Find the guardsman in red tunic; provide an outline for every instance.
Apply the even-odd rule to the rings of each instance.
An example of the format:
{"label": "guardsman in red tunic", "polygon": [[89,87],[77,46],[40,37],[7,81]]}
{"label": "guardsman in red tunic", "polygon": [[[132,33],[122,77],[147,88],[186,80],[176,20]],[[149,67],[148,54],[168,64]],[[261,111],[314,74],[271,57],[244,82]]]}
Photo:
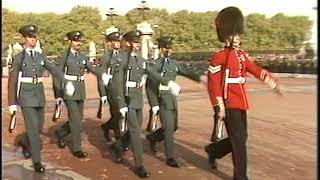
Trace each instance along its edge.
{"label": "guardsman in red tunic", "polygon": [[[276,79],[266,70],[256,65],[253,58],[248,53],[241,49],[240,50],[241,40],[240,36],[244,31],[244,18],[241,11],[235,7],[228,7],[220,11],[215,21],[216,28],[219,40],[227,45],[222,49],[211,57],[208,75],[208,89],[211,101],[215,111],[215,124],[219,121],[223,120],[225,123],[229,138],[224,143],[224,147],[232,147],[222,151],[232,151],[234,168],[234,179],[240,180],[247,179],[247,154],[246,150],[247,132],[247,110],[249,109],[245,87],[246,80],[245,75],[249,72],[272,88],[278,93],[281,94],[279,85]],[[214,146],[206,145],[206,150],[209,156],[209,161],[214,169],[215,167],[215,160],[217,153],[217,149],[223,149],[217,147],[217,143],[213,142]],[[229,152],[223,152],[226,154]]]}

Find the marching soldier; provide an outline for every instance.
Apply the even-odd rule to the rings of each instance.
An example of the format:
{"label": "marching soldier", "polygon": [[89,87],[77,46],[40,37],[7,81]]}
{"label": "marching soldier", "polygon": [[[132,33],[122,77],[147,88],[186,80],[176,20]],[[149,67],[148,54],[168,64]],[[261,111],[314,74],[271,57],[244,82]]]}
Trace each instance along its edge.
{"label": "marching soldier", "polygon": [[[102,58],[102,64],[100,68],[105,72],[106,72],[109,78],[109,81],[107,86],[104,85],[101,78],[98,81],[98,88],[102,103],[106,103],[108,101],[110,108],[111,119],[100,126],[104,132],[104,135],[107,141],[111,141],[110,132],[111,128],[114,132],[116,140],[120,139],[119,123],[119,119],[121,119],[121,116],[118,105],[118,100],[116,95],[118,90],[123,86],[119,84],[124,82],[120,78],[124,77],[119,73],[121,73],[120,69],[124,67],[125,58],[125,54],[121,50],[121,46],[122,36],[118,29],[116,31],[106,35],[106,40],[112,44],[112,50],[105,54]],[[128,138],[125,139],[128,140]]]}
{"label": "marching soldier", "polygon": [[[87,153],[82,149],[81,142],[81,123],[83,119],[84,105],[84,101],[86,97],[84,75],[86,69],[98,76],[101,76],[100,70],[89,62],[89,58],[84,54],[80,52],[81,45],[84,39],[84,34],[80,31],[72,31],[66,34],[66,35],[70,43],[68,50],[61,55],[60,58],[58,67],[65,73],[64,76],[67,81],[74,84],[75,88],[69,91],[66,88],[68,87],[68,83],[64,83],[56,80],[56,84],[54,90],[56,91],[55,94],[56,101],[60,101],[64,100],[68,110],[68,121],[61,126],[61,128],[57,129],[55,133],[58,139],[58,147],[62,149],[65,148],[65,143],[64,139],[67,135],[71,133],[72,147],[71,146],[72,153],[75,157],[82,158],[86,157]],[[105,76],[102,76],[103,82],[106,82]]]}
{"label": "marching soldier", "polygon": [[[140,138],[143,115],[142,111],[143,107],[143,93],[142,88],[146,81],[146,75],[148,75],[152,78],[159,81],[163,78],[159,74],[152,72],[152,69],[147,66],[146,60],[138,56],[140,49],[141,35],[141,31],[137,30],[127,32],[124,36],[126,43],[130,50],[125,53],[126,60],[125,67],[121,70],[124,77],[119,78],[125,80],[121,84],[122,86],[119,90],[117,96],[119,105],[119,110],[122,116],[122,117],[126,117],[128,125],[128,130],[130,135],[130,139],[134,156],[135,164],[134,172],[141,178],[146,178],[150,176],[150,174],[146,169],[143,164],[143,148],[142,143]],[[121,139],[115,142],[111,147],[112,152],[115,157],[117,162],[122,162],[122,156],[123,148]],[[176,91],[177,87],[177,84],[171,81],[164,79],[162,83],[167,84],[172,91]]]}
{"label": "marching soldier", "polygon": [[[253,58],[245,51],[241,49],[241,36],[244,32],[244,18],[241,11],[235,7],[228,7],[219,12],[219,13],[215,20],[216,28],[219,40],[227,45],[224,48],[212,56],[209,68],[208,77],[208,89],[212,105],[216,109],[217,117],[221,122],[222,119],[225,123],[229,138],[227,142],[231,143],[234,169],[234,179],[241,180],[248,179],[247,174],[247,154],[246,150],[247,132],[247,109],[249,108],[245,91],[245,85],[246,81],[245,76],[247,72],[251,73],[257,78],[264,82],[270,87],[274,89],[277,93],[281,94],[279,83],[268,71],[256,65]],[[209,160],[214,163],[215,156],[212,154],[217,154],[216,149],[220,149],[219,144],[215,147],[210,145],[205,148],[209,156]]]}
{"label": "marching soldier", "polygon": [[53,74],[63,81],[63,72],[56,68],[54,64],[47,59],[45,55],[41,54],[34,49],[38,38],[38,27],[34,25],[25,25],[20,28],[19,33],[24,37],[24,49],[15,56],[10,70],[8,92],[10,114],[14,114],[17,110],[18,105],[21,107],[24,119],[26,129],[26,133],[23,133],[17,143],[22,147],[25,158],[31,158],[34,166],[35,172],[44,174],[45,170],[41,162],[40,152],[42,147],[41,143],[40,134],[42,130],[44,121],[44,114],[45,98],[43,80],[43,74],[45,69],[49,70]]}
{"label": "marching soldier", "polygon": [[[170,93],[169,88],[158,81],[150,80],[148,77],[147,84],[147,95],[153,114],[159,114],[162,126],[162,127],[145,136],[150,143],[151,149],[155,154],[156,150],[156,143],[165,140],[166,164],[172,167],[176,167],[177,168],[181,166],[179,162],[176,160],[174,144],[174,133],[178,127],[178,105],[177,101],[176,96]],[[160,53],[160,57],[155,61],[155,65],[153,65],[153,70],[159,73],[165,78],[170,80],[175,81],[177,75],[181,75],[189,78],[193,80],[198,82],[202,81],[206,82],[206,76],[196,73],[192,69],[178,64],[176,60],[170,57],[172,50],[173,38],[169,36],[164,36],[157,39],[159,46]]]}

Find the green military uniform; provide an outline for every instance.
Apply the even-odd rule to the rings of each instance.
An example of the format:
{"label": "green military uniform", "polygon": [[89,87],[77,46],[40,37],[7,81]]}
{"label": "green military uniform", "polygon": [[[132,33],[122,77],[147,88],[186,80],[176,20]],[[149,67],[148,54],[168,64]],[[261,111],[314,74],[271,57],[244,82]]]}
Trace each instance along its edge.
{"label": "green military uniform", "polygon": [[[130,51],[125,53],[125,66],[120,69],[120,75],[122,75],[119,80],[123,79],[121,84],[121,88],[117,91],[117,95],[118,105],[119,109],[125,107],[129,108],[126,116],[128,125],[128,129],[130,136],[130,141],[132,145],[136,169],[136,173],[141,177],[147,177],[151,174],[144,169],[143,160],[143,146],[140,138],[143,115],[142,111],[144,102],[143,101],[143,89],[142,91],[143,83],[143,76],[147,74],[151,77],[160,80],[161,76],[154,73],[147,66],[146,60],[141,57],[135,55]],[[129,42],[139,42],[141,33],[140,31],[130,31],[123,36]],[[118,152],[123,150],[122,147],[123,147],[121,139],[117,141],[112,145],[112,149],[114,149]],[[164,79],[162,83],[168,83]]]}
{"label": "green military uniform", "polygon": [[[122,119],[121,115],[119,111],[119,106],[118,100],[116,95],[118,90],[123,86],[119,83],[123,83],[123,79],[119,79],[123,77],[120,73],[122,68],[124,70],[125,62],[126,57],[124,52],[120,51],[120,49],[113,49],[106,53],[102,58],[102,63],[100,68],[106,73],[112,76],[107,86],[104,85],[101,78],[98,79],[98,88],[100,97],[106,96],[109,104],[111,117],[108,121],[101,125],[102,130],[103,129],[105,136],[108,141],[110,140],[109,130],[112,129],[115,133],[115,138],[118,139],[120,138],[119,123],[119,119]],[[121,36],[120,32],[113,32],[105,36],[108,41],[121,41]],[[129,138],[127,133],[126,138],[122,138],[126,141],[124,144],[128,144]]]}
{"label": "green military uniform", "polygon": [[[162,127],[146,136],[152,145],[155,145],[155,142],[159,142],[165,139],[165,148],[167,160],[167,164],[172,165],[168,161],[175,161],[174,146],[174,132],[178,127],[178,105],[176,96],[172,95],[167,87],[159,82],[152,80],[148,79],[147,84],[147,96],[151,107],[159,106],[159,113]],[[169,57],[161,57],[155,60],[155,64],[153,67],[154,71],[160,73],[163,77],[172,81],[175,81],[177,75],[181,75],[187,77],[191,79],[199,82],[201,74],[195,73],[192,68],[181,65],[177,63],[177,61]],[[158,39],[160,48],[163,47],[171,49],[172,38],[165,36]],[[180,166],[176,162],[175,165]]]}
{"label": "green military uniform", "polygon": [[[34,163],[36,172],[44,172],[44,169],[41,164],[41,158],[40,154],[41,146],[40,133],[42,130],[44,121],[44,117],[45,95],[43,82],[43,74],[46,69],[61,79],[63,79],[63,72],[58,69],[54,64],[54,63],[48,60],[45,55],[39,53],[32,48],[26,48],[15,56],[9,76],[9,89],[8,93],[9,99],[9,105],[19,105],[22,109],[22,111],[26,128],[26,133],[22,135],[18,143],[20,145],[24,148],[29,147],[32,155],[32,162]],[[27,25],[20,28],[19,32],[25,37],[36,37],[37,27],[33,25]],[[21,89],[18,89],[19,85]]]}
{"label": "green military uniform", "polygon": [[[71,49],[69,51],[62,53],[58,67],[61,70],[65,72],[65,77],[67,81],[71,81],[75,87],[75,91],[73,95],[66,94],[66,83],[58,82],[58,87],[62,87],[56,91],[56,97],[62,97],[67,107],[68,111],[68,119],[69,121],[62,125],[62,127],[55,132],[60,140],[71,132],[72,145],[71,149],[74,155],[78,157],[85,157],[86,153],[82,151],[81,142],[81,122],[83,118],[84,106],[84,101],[86,97],[86,91],[84,79],[84,75],[86,67],[90,72],[92,72],[99,77],[101,74],[98,68],[94,67],[89,61],[89,58],[84,54],[80,52],[74,51]],[[72,31],[67,34],[69,40],[76,41],[82,38],[83,34],[81,31]]]}

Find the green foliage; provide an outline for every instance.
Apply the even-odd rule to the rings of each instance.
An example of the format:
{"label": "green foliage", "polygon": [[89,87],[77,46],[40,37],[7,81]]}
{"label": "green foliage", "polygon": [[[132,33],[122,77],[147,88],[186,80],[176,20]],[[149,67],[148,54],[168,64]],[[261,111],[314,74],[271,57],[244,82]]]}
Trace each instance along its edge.
{"label": "green foliage", "polygon": [[[90,41],[95,41],[98,52],[104,47],[104,36],[100,34],[105,31],[106,28],[111,26],[111,22],[109,19],[103,20],[100,15],[98,8],[83,6],[76,6],[68,13],[63,14],[47,13],[35,14],[37,13],[21,13],[2,8],[3,27],[2,52],[5,52],[9,44],[18,41],[15,37],[19,36],[18,32],[18,28],[25,24],[33,23],[39,26],[41,39],[43,43],[44,51],[47,55],[57,55],[66,49],[68,45],[64,38],[66,33],[72,30],[80,30],[84,32],[87,40],[83,48],[84,52],[88,53],[89,45]],[[175,13],[169,14],[166,9],[153,9],[144,13],[147,21],[154,25],[159,25],[155,32],[154,39],[162,35],[172,35],[175,39],[175,51],[179,52],[194,51],[213,51],[224,46],[218,40],[215,27],[211,27],[218,11],[201,12],[191,12],[186,10],[182,10]],[[283,49],[299,49],[304,41],[310,39],[311,35],[311,31],[312,21],[305,16],[297,16],[289,17],[281,13],[269,18],[262,14],[250,14],[245,17],[245,23],[244,48],[248,50]],[[123,33],[136,28],[137,24],[143,21],[141,13],[137,9],[133,9],[123,16],[115,16],[113,20],[115,25],[120,28]],[[190,54],[189,59],[193,58]]]}

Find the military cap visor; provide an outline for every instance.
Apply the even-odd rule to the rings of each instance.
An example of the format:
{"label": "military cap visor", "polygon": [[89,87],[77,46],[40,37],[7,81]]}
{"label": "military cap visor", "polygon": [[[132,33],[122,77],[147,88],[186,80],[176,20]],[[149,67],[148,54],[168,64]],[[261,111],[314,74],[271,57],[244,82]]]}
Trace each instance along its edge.
{"label": "military cap visor", "polygon": [[67,36],[67,40],[76,41],[82,41],[86,40],[84,38],[84,33],[80,31],[72,31],[70,32],[69,32],[65,35]]}
{"label": "military cap visor", "polygon": [[19,33],[23,35],[25,37],[36,37],[38,32],[38,27],[34,25],[24,25],[26,26],[21,26],[23,27],[19,28]]}
{"label": "military cap visor", "polygon": [[161,48],[172,49],[173,45],[173,37],[169,36],[164,36],[162,37],[161,37],[157,39],[159,48]]}
{"label": "military cap visor", "polygon": [[122,35],[118,32],[114,32],[106,36],[106,40],[111,41],[121,41],[122,37]]}
{"label": "military cap visor", "polygon": [[135,30],[133,31],[127,32],[127,33],[123,35],[125,36],[123,36],[125,40],[129,42],[133,42],[137,43],[141,42],[141,38],[140,37],[142,34],[143,33],[139,30]]}

